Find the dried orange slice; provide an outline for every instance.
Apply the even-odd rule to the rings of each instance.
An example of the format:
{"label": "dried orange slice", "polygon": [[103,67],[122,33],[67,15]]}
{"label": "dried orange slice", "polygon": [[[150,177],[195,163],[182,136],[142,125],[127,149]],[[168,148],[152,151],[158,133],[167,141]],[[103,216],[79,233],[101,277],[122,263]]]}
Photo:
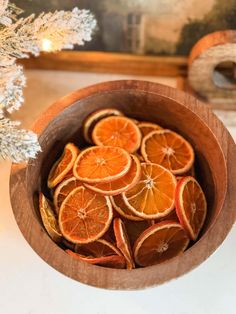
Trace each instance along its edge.
{"label": "dried orange slice", "polygon": [[51,206],[50,207],[50,203],[45,196],[41,193],[40,192],[39,199],[39,207],[42,220],[44,226],[50,237],[56,242],[60,242],[62,238],[62,235],[59,228],[57,218],[56,220],[55,214]]}
{"label": "dried orange slice", "polygon": [[74,163],[79,152],[78,148],[73,144],[72,143],[68,143],[65,147],[62,155],[59,160],[56,161],[51,170],[48,177],[48,187],[51,188],[55,187],[58,183],[59,184],[70,171],[73,167]]}
{"label": "dried orange slice", "polygon": [[203,191],[198,182],[192,177],[188,176],[183,178],[178,182],[176,190],[176,212],[180,222],[188,233],[192,240],[196,240],[203,226],[206,217],[207,209],[207,204],[205,196]]}
{"label": "dried orange slice", "polygon": [[148,122],[140,122],[139,121],[138,126],[141,132],[143,137],[150,133],[151,132],[157,130],[159,130],[164,129],[162,127],[154,123]]}
{"label": "dried orange slice", "polygon": [[182,174],[188,171],[192,167],[194,160],[194,152],[191,145],[181,136],[173,131],[167,130],[160,130],[158,131],[154,131],[145,136],[142,143],[141,150],[142,155],[146,162],[150,162],[154,163],[159,164],[168,169],[174,174]]}
{"label": "dried orange slice", "polygon": [[92,141],[91,134],[93,129],[97,122],[104,118],[111,116],[123,116],[123,113],[116,109],[112,108],[108,108],[104,109],[101,109],[94,112],[89,115],[85,120],[83,126],[83,134],[86,141],[91,144],[93,143]]}
{"label": "dried orange slice", "polygon": [[123,217],[127,219],[135,221],[140,221],[144,219],[137,216],[129,209],[125,203],[121,194],[118,195],[110,197],[111,202],[114,209]]}
{"label": "dried orange slice", "polygon": [[189,243],[189,239],[185,231],[182,226],[174,221],[163,221],[152,226],[145,230],[139,237],[136,241],[134,247],[134,255],[135,261],[138,265],[143,266],[149,266],[164,262],[165,261],[176,256],[184,251],[187,247]]}
{"label": "dried orange slice", "polygon": [[110,182],[104,183],[89,184],[85,184],[86,187],[92,190],[97,193],[99,193],[103,195],[116,195],[126,191],[133,187],[139,180],[141,176],[141,166],[139,161],[137,157],[133,155],[131,155],[132,162],[129,170],[125,175],[118,179]]}
{"label": "dried orange slice", "polygon": [[53,198],[53,200],[56,212],[59,213],[59,209],[61,205],[64,200],[73,189],[77,187],[82,185],[83,184],[74,177],[71,177],[67,179],[62,181],[57,187],[55,190]]}
{"label": "dried orange slice", "polygon": [[89,183],[101,183],[108,182],[119,179],[126,174],[129,170],[131,166],[131,157],[124,149],[117,147],[104,146],[102,147],[95,146],[84,150],[79,155],[75,162],[73,170],[75,177],[79,180]]}
{"label": "dried orange slice", "polygon": [[120,218],[115,218],[113,222],[113,226],[116,240],[117,247],[118,247],[124,256],[126,260],[127,264],[127,269],[131,269],[135,268],[135,266],[132,255],[132,252],[128,236],[124,224]]}
{"label": "dried orange slice", "polygon": [[103,119],[96,124],[93,130],[92,135],[93,142],[97,145],[102,146],[107,146],[120,147],[131,153],[135,152],[139,148],[141,141],[141,133],[137,125],[130,119],[126,117],[110,117]]}
{"label": "dried orange slice", "polygon": [[97,257],[88,256],[84,256],[67,249],[66,251],[69,255],[78,260],[82,261],[95,265],[112,268],[123,269],[126,267],[126,261],[124,257],[125,256],[117,255],[113,255]]}
{"label": "dried orange slice", "polygon": [[112,219],[112,207],[109,198],[95,193],[81,186],[74,189],[70,193],[63,202],[60,208],[59,217],[59,223],[60,229],[64,237],[69,241],[73,243],[88,243],[96,240],[102,236],[108,229]]}
{"label": "dried orange slice", "polygon": [[145,219],[157,219],[165,216],[173,210],[174,206],[175,191],[176,185],[176,180],[173,174],[168,170],[160,165],[155,164],[151,163],[141,163],[142,175],[140,181],[131,189],[122,194],[124,200],[129,209],[136,215]]}
{"label": "dried orange slice", "polygon": [[122,255],[118,249],[111,243],[104,239],[99,239],[95,241],[90,243],[84,244],[76,244],[75,251],[77,253],[84,256],[100,257],[104,256],[115,255]]}

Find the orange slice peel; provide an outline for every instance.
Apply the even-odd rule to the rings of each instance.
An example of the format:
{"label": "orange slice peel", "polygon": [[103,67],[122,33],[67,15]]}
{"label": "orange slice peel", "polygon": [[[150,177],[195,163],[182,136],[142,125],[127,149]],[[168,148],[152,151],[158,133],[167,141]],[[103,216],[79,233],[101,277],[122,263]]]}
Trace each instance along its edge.
{"label": "orange slice peel", "polygon": [[120,117],[110,117],[103,119],[96,124],[93,130],[92,135],[93,142],[97,145],[102,146],[109,146],[120,147],[124,149],[130,153],[134,153],[140,147],[141,141],[141,133],[137,125],[130,119],[126,117]]}
{"label": "orange slice peel", "polygon": [[194,160],[194,152],[192,146],[180,135],[174,132],[169,130],[164,129],[157,131],[153,131],[145,136],[142,141],[141,150],[142,155],[146,162],[149,162],[159,164],[166,168],[170,170],[173,174],[178,175],[182,174],[188,171],[192,167]]}
{"label": "orange slice peel", "polygon": [[54,205],[57,213],[58,215],[59,211],[61,205],[64,200],[73,189],[82,185],[83,184],[74,177],[69,177],[69,178],[62,181],[56,188],[54,192],[53,199]]}
{"label": "orange slice peel", "polygon": [[150,133],[151,132],[157,130],[161,130],[162,128],[162,127],[154,123],[148,122],[140,122],[139,121],[138,126],[141,132],[143,137]]}
{"label": "orange slice peel", "polygon": [[39,205],[40,213],[42,220],[44,226],[46,230],[49,235],[54,241],[58,243],[59,242],[62,240],[62,235],[58,225],[58,222],[55,214],[51,206],[49,201],[47,199],[43,194],[44,193],[40,193],[39,198]]}
{"label": "orange slice peel", "polygon": [[113,215],[112,208],[109,197],[103,196],[95,193],[81,186],[74,189],[69,194],[63,202],[60,208],[59,217],[59,223],[60,229],[64,237],[69,241],[73,243],[88,243],[96,240],[103,236],[103,235],[108,229],[112,220]]}
{"label": "orange slice peel", "polygon": [[99,239],[95,241],[87,244],[83,244],[83,245],[76,244],[75,251],[77,253],[81,255],[88,256],[99,257],[113,255],[117,254],[118,255],[122,255],[120,251],[110,242],[104,239]]}
{"label": "orange slice peel", "polygon": [[175,203],[175,199],[176,179],[170,171],[163,167],[159,165],[151,163],[141,163],[142,175],[140,181],[131,189],[122,194],[124,201],[127,206],[135,215],[140,217],[144,219],[157,219],[165,216],[171,212],[174,208]]}
{"label": "orange slice peel", "polygon": [[112,108],[104,108],[106,109],[101,109],[94,112],[89,115],[85,120],[83,126],[83,134],[85,139],[88,143],[92,144],[93,142],[91,137],[92,131],[97,122],[98,122],[102,119],[111,116],[123,116],[123,113],[116,109]]}
{"label": "orange slice peel", "polygon": [[207,209],[207,204],[205,196],[203,191],[201,187],[194,177],[188,176],[189,177],[184,177],[180,179],[177,185],[176,192],[176,212],[180,222],[187,232],[192,240],[196,240],[203,226],[206,217]]}
{"label": "orange slice peel", "polygon": [[164,262],[169,259],[174,257],[183,252],[187,247],[189,243],[189,239],[185,231],[182,226],[174,221],[164,221],[153,225],[147,229],[139,236],[134,245],[134,255],[135,261],[138,265],[143,267],[158,264]]}
{"label": "orange slice peel", "polygon": [[73,170],[74,176],[79,180],[83,182],[90,183],[104,183],[113,181],[118,179],[125,175],[129,170],[131,166],[132,161],[130,155],[123,149],[118,147],[104,146],[93,146],[95,147],[88,148],[81,152],[75,162]]}
{"label": "orange slice peel", "polygon": [[135,215],[133,211],[131,211],[124,201],[124,200],[121,194],[118,195],[110,197],[111,202],[114,209],[124,218],[129,219],[127,220],[137,221],[141,221],[144,219],[140,217]]}
{"label": "orange slice peel", "polygon": [[99,193],[103,195],[117,195],[130,189],[138,182],[141,176],[141,167],[140,162],[136,156],[132,155],[131,154],[131,158],[132,160],[131,165],[128,171],[125,175],[118,179],[110,182],[104,183],[99,182],[95,184],[85,184],[86,187],[92,190],[97,193]]}
{"label": "orange slice peel", "polygon": [[116,255],[102,256],[100,257],[84,256],[67,249],[66,252],[66,253],[77,260],[85,262],[93,265],[97,265],[105,267],[121,269],[124,269],[126,266],[126,262],[124,256]]}
{"label": "orange slice peel", "polygon": [[124,256],[126,260],[127,265],[127,269],[131,269],[135,268],[135,266],[132,255],[133,255],[132,252],[128,236],[126,231],[125,226],[123,222],[120,218],[115,218],[113,222],[113,226],[116,240],[117,247],[118,247]]}
{"label": "orange slice peel", "polygon": [[51,169],[51,170],[48,177],[48,186],[49,188],[53,188],[62,181],[65,177],[70,171],[72,169],[77,156],[79,154],[79,150],[74,144],[70,143],[67,143],[65,147],[62,156],[55,163]]}

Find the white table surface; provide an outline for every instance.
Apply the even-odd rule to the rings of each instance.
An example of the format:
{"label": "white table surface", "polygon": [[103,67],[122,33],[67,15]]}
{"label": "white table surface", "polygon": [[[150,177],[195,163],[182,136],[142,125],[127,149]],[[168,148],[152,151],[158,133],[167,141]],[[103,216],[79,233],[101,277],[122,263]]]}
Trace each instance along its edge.
{"label": "white table surface", "polygon": [[[205,262],[187,275],[158,287],[137,291],[110,291],[86,286],[64,276],[46,264],[31,248],[23,237],[14,219],[9,199],[8,186],[10,162],[0,164],[1,187],[0,192],[0,314],[111,314],[119,314],[123,313],[136,314],[158,313],[167,314],[235,314],[236,288],[236,226],[234,226],[227,238],[218,250]],[[59,72],[27,71],[28,86],[25,92],[26,96],[26,103],[20,112],[14,115],[23,120],[23,124],[28,126],[42,110],[46,108],[51,102],[77,88],[98,82],[112,79],[131,78],[130,76]],[[166,78],[153,78],[144,77],[140,79],[147,79],[175,86],[175,80]],[[229,129],[236,140],[236,128]]]}

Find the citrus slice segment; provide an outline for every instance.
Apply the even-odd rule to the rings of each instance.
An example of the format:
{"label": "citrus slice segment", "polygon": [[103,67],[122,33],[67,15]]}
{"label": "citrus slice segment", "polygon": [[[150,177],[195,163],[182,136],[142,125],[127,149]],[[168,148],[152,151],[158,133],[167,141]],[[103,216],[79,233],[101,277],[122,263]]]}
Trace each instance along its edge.
{"label": "citrus slice segment", "polygon": [[205,196],[203,191],[198,182],[193,177],[189,176],[183,178],[178,182],[176,190],[176,212],[180,222],[187,232],[192,240],[196,240],[203,226],[206,217],[207,209],[207,204]]}
{"label": "citrus slice segment", "polygon": [[189,243],[189,239],[185,231],[182,226],[174,221],[164,221],[153,225],[144,231],[139,237],[136,241],[134,245],[134,255],[135,261],[138,265],[143,266],[149,266],[161,263],[174,257],[183,252],[187,247]]}
{"label": "citrus slice segment", "polygon": [[54,205],[57,213],[58,215],[59,211],[61,205],[64,200],[73,189],[77,187],[82,185],[83,184],[74,177],[70,177],[67,179],[62,181],[56,188],[54,192],[53,199]]}
{"label": "citrus slice segment", "polygon": [[164,129],[162,127],[154,123],[148,122],[139,122],[138,125],[139,128],[143,137],[150,133],[151,132],[157,130],[159,130]]}
{"label": "citrus slice segment", "polygon": [[154,163],[159,164],[168,169],[174,174],[182,174],[188,171],[192,167],[194,160],[194,152],[192,147],[183,137],[176,133],[172,131],[168,130],[161,130],[157,131],[154,131],[145,136],[142,142],[141,148],[141,152],[146,162],[150,162]]}
{"label": "citrus slice segment", "polygon": [[75,162],[73,170],[75,177],[79,180],[89,183],[101,183],[108,182],[119,179],[126,174],[129,170],[131,166],[131,158],[129,154],[123,149],[118,147],[105,146],[101,147],[95,146],[84,150],[79,155]]}
{"label": "citrus slice segment", "polygon": [[59,223],[60,229],[64,237],[69,241],[73,243],[88,243],[96,240],[102,236],[108,229],[112,219],[112,207],[109,198],[95,193],[81,186],[74,189],[70,193],[63,202],[60,208],[59,217]]}
{"label": "citrus slice segment", "polygon": [[97,257],[88,256],[84,256],[67,249],[66,251],[69,255],[78,260],[89,263],[95,265],[112,268],[123,269],[126,267],[126,261],[124,257],[125,256],[117,255],[113,255]]}
{"label": "citrus slice segment", "polygon": [[97,193],[99,193],[103,195],[116,195],[126,191],[133,187],[139,180],[141,176],[141,166],[139,161],[137,157],[133,155],[131,155],[132,163],[131,161],[131,166],[129,170],[125,175],[118,179],[110,182],[104,183],[89,184],[85,184],[86,187],[92,190]]}
{"label": "citrus slice segment", "polygon": [[84,256],[100,257],[104,256],[117,255],[122,255],[118,249],[111,243],[104,239],[99,239],[95,241],[90,243],[84,244],[76,244],[75,251],[77,253]]}
{"label": "citrus slice segment", "polygon": [[132,252],[128,236],[124,224],[120,218],[115,218],[113,222],[113,226],[116,240],[117,247],[118,247],[124,256],[126,260],[127,265],[127,269],[131,269],[135,268],[135,266],[132,255]]}
{"label": "citrus slice segment", "polygon": [[123,116],[123,113],[116,109],[112,108],[107,108],[105,109],[101,109],[94,112],[89,115],[85,120],[83,126],[83,134],[86,141],[91,144],[93,143],[91,137],[92,131],[97,122],[104,118],[111,116]]}
{"label": "citrus slice segment", "polygon": [[139,148],[141,141],[141,133],[137,125],[130,119],[126,117],[110,117],[103,119],[96,124],[93,130],[92,135],[93,142],[97,145],[102,146],[107,146],[120,147],[131,153],[135,152]]}
{"label": "citrus slice segment", "polygon": [[121,194],[118,195],[110,197],[111,202],[114,209],[123,217],[130,220],[135,221],[140,221],[144,219],[140,217],[135,215],[127,206],[125,203]]}
{"label": "citrus slice segment", "polygon": [[142,175],[140,181],[131,189],[123,193],[122,195],[125,202],[128,207],[135,215],[145,219],[157,219],[165,216],[171,212],[174,207],[174,203],[176,183],[176,179],[172,173],[168,170],[160,165],[155,164],[151,163],[141,163]]}
{"label": "citrus slice segment", "polygon": [[61,241],[62,237],[62,235],[58,225],[58,221],[57,220],[54,212],[51,206],[50,207],[50,203],[47,199],[43,194],[44,193],[40,193],[39,198],[39,207],[40,213],[42,220],[44,226],[47,232],[52,239],[57,243]]}
{"label": "citrus slice segment", "polygon": [[73,144],[72,143],[68,143],[65,147],[62,155],[54,164],[50,171],[48,178],[48,187],[51,188],[55,187],[58,183],[59,184],[70,171],[73,167],[74,163],[79,152],[78,148]]}

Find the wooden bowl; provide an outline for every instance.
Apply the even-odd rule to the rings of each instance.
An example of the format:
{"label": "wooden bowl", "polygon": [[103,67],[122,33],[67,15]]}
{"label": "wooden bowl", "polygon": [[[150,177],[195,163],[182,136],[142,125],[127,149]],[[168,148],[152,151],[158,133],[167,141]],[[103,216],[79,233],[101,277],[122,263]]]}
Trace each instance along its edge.
{"label": "wooden bowl", "polygon": [[[27,164],[13,165],[10,180],[10,192],[13,211],[18,225],[24,236],[34,250],[50,265],[67,276],[84,283],[94,286],[111,289],[138,289],[159,284],[186,273],[207,259],[222,242],[228,233],[236,218],[236,150],[235,145],[227,130],[207,106],[189,95],[175,89],[154,83],[139,81],[114,81],[96,85],[74,92],[53,104],[36,122],[33,129],[39,136],[39,140],[43,151],[35,160],[30,160]],[[164,263],[150,267],[127,270],[112,269],[91,265],[76,260],[71,257],[52,241],[43,228],[38,209],[38,193],[41,189],[47,195],[46,178],[52,165],[61,153],[64,145],[69,141],[73,141],[81,147],[84,143],[81,131],[82,122],[88,114],[100,108],[113,107],[121,110],[130,117],[154,122],[177,131],[190,141],[196,151],[196,164],[197,176],[205,192],[208,203],[208,212],[205,224],[198,241],[182,254]]]}

